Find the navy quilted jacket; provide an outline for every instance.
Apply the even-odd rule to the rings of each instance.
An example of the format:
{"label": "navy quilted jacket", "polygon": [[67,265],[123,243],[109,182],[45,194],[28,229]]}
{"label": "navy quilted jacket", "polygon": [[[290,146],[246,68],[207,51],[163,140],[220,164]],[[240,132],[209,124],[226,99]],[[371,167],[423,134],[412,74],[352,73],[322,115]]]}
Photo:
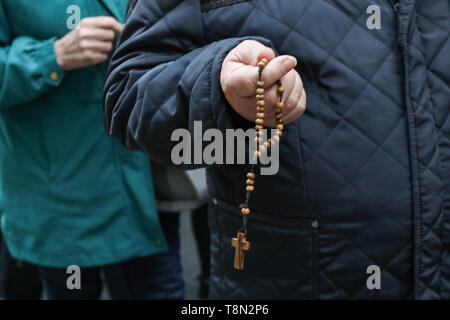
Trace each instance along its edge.
{"label": "navy quilted jacket", "polygon": [[[243,201],[247,166],[216,165],[208,168],[208,182],[212,198],[210,220],[212,236],[211,298],[385,298],[450,299],[450,293],[450,14],[448,0],[401,0],[399,6],[388,0],[262,0],[244,1],[222,0],[142,0],[130,3],[129,18],[118,49],[113,57],[105,95],[106,129],[130,148],[142,150],[158,163],[170,165],[171,132],[179,127],[191,129],[195,120],[203,120],[203,128],[233,128],[239,125],[220,89],[219,76],[222,62],[229,51],[245,39],[255,39],[274,48],[278,53],[296,56],[308,99],[306,114],[292,124],[281,143],[279,173],[275,176],[258,176],[257,188],[252,197],[248,238],[254,247],[246,254],[245,271],[233,270],[234,249],[229,244],[242,224],[237,205]],[[367,8],[375,3],[381,9],[381,29],[369,29]],[[377,265],[381,273],[381,289],[369,289],[367,267]]]}

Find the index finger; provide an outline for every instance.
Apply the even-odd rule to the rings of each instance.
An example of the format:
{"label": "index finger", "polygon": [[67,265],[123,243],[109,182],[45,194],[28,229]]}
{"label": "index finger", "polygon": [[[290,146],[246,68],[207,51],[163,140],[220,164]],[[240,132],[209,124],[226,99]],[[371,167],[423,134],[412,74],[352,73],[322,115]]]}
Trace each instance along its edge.
{"label": "index finger", "polygon": [[115,18],[107,16],[101,16],[97,17],[91,17],[83,19],[82,23],[86,25],[98,28],[114,30],[113,31],[119,34],[121,33],[123,29],[123,25],[118,21]]}

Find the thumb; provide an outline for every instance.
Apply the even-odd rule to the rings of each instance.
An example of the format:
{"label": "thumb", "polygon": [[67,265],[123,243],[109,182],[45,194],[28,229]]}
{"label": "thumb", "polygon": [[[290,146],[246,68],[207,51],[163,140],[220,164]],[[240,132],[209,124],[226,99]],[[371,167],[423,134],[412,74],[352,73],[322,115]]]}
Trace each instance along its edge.
{"label": "thumb", "polygon": [[289,72],[297,66],[297,61],[295,57],[287,55],[283,56],[279,56],[268,63],[262,76],[262,80],[265,82],[265,87],[269,87],[276,83],[279,80]]}

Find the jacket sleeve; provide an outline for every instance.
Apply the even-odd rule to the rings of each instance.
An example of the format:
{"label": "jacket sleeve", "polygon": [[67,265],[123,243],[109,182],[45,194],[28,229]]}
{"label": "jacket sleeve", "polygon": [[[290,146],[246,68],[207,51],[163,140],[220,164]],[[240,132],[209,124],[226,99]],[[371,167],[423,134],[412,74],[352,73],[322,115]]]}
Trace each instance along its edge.
{"label": "jacket sleeve", "polygon": [[53,45],[56,38],[42,40],[38,40],[30,37],[22,36],[12,38],[6,11],[2,0],[0,0],[0,109],[8,108],[31,101],[48,92],[51,88],[59,85],[63,79],[64,73],[57,63]]}
{"label": "jacket sleeve", "polygon": [[[244,40],[249,38],[231,38],[209,43],[204,34],[199,0],[176,1],[172,0],[139,0],[129,16],[118,48],[113,56],[106,85],[104,100],[105,122],[108,133],[122,141],[128,148],[144,151],[154,160],[164,165],[171,165],[170,157],[172,148],[177,142],[171,142],[171,133],[178,128],[188,129],[193,137],[193,121],[202,121],[202,129],[217,128],[221,130],[235,127],[229,106],[222,92],[219,79],[222,63],[228,52]],[[268,40],[253,37],[258,41],[268,44]]]}

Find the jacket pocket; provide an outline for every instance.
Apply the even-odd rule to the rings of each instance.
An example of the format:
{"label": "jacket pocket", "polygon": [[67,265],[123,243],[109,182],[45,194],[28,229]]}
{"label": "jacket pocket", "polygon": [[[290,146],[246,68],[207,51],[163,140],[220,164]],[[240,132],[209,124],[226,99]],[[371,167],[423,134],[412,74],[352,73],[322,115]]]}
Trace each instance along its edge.
{"label": "jacket pocket", "polygon": [[276,217],[266,213],[252,212],[247,225],[247,239],[251,244],[251,248],[245,255],[244,270],[238,271],[233,268],[235,248],[231,246],[231,241],[236,235],[242,224],[242,219],[238,207],[219,199],[213,198],[210,208],[211,246],[211,275],[210,298],[217,299],[312,299],[316,297],[317,249],[317,234],[318,222],[314,219],[303,219]]}

